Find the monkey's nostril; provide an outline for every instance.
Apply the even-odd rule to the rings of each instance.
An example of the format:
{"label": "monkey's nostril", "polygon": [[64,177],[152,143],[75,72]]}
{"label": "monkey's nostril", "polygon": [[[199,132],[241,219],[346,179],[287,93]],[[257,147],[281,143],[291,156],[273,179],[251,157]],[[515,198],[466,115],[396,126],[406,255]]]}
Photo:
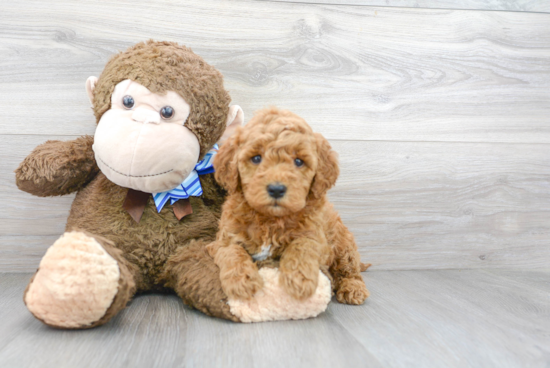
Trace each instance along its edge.
{"label": "monkey's nostril", "polygon": [[142,108],[138,108],[132,112],[132,119],[137,122],[139,122],[145,124],[151,123],[154,124],[160,124],[160,114],[157,112]]}
{"label": "monkey's nostril", "polygon": [[286,186],[279,183],[274,183],[276,184],[271,184],[267,186],[267,191],[269,195],[270,196],[275,199],[281,198],[285,195],[287,188]]}

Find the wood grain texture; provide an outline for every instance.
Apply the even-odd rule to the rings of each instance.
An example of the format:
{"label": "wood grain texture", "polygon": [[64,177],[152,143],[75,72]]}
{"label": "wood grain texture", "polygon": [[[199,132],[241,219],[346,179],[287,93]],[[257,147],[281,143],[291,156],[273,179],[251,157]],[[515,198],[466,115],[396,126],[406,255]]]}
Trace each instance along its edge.
{"label": "wood grain texture", "polygon": [[[312,320],[244,325],[213,319],[183,306],[175,295],[142,295],[104,327],[86,331],[64,331],[48,328],[33,318],[23,305],[22,294],[31,274],[0,274],[0,367],[340,367],[549,367],[550,359],[550,141],[550,13],[548,1],[458,0],[301,0],[294,1],[146,0],[108,2],[56,0],[27,0],[0,4],[0,197],[0,271],[33,272],[47,248],[62,233],[73,197],[36,198],[15,189],[13,169],[34,147],[48,139],[68,139],[95,131],[94,119],[83,86],[89,75],[98,75],[111,55],[149,37],[185,43],[222,71],[234,101],[243,107],[248,121],[254,110],[273,104],[296,111],[327,137],[340,155],[342,174],[330,197],[358,241],[363,260],[375,264],[365,278],[372,295],[364,306],[354,307],[331,303],[327,312]],[[421,7],[515,11],[507,12],[425,9]],[[380,270],[461,268],[468,270],[384,271]],[[353,5],[299,4],[309,2]]]}
{"label": "wood grain texture", "polygon": [[525,11],[530,12],[539,12],[550,13],[550,3],[545,0],[256,0],[259,1],[267,1],[269,2],[276,1],[296,3],[303,3],[335,5],[350,5],[369,6],[392,7],[443,9],[472,10],[506,11],[521,12]]}
{"label": "wood grain texture", "polygon": [[550,302],[550,273],[544,272],[498,270],[490,271],[444,271],[385,272],[366,273],[366,281],[372,293],[366,314],[361,308],[350,308],[336,303],[332,304],[328,314],[340,323],[372,354],[386,367],[546,367],[550,362],[550,316],[549,312]]}
{"label": "wood grain texture", "polygon": [[49,328],[33,318],[23,305],[21,295],[31,274],[0,274],[0,316],[4,322],[0,325],[0,367],[104,367],[109,366],[150,367],[476,367],[546,367],[550,360],[550,338],[547,332],[550,328],[550,271],[464,271],[438,270],[434,271],[389,271],[367,272],[364,277],[372,295],[364,306],[346,306],[333,301],[326,312],[316,319],[255,324],[238,324],[211,318],[185,307],[176,296],[152,294],[138,297],[107,325],[92,330],[78,331],[65,331]]}
{"label": "wood grain texture", "polygon": [[346,223],[355,234],[363,259],[382,269],[401,269],[497,267],[525,268],[546,267],[550,257],[550,145],[459,143],[381,142],[334,142],[333,146],[340,154],[342,175],[330,196]]}
{"label": "wood grain texture", "polygon": [[550,13],[495,12],[315,5],[239,0],[228,2],[212,0],[193,0],[183,3],[170,0],[101,2],[57,0],[45,2],[27,0],[3,4],[0,16],[0,110],[2,134],[92,134],[94,126],[83,84],[89,75],[99,74],[111,54],[147,38],[174,40],[188,45],[223,72],[235,103],[242,105],[248,118],[256,109],[272,104],[295,110],[331,139],[422,141],[450,141],[550,143]]}
{"label": "wood grain texture", "polygon": [[[363,259],[373,264],[374,269],[490,268],[547,268],[550,256],[550,145],[542,144],[529,145],[519,144],[332,141],[333,148],[340,154],[341,175],[330,196],[345,223],[354,233]],[[0,136],[0,157],[4,158],[0,164],[0,195],[4,200],[4,207],[0,215],[0,268],[9,272],[34,271],[46,249],[63,231],[73,197],[38,198],[17,190],[12,172],[21,160],[37,145],[48,139],[69,139],[74,137],[40,136],[23,136]]]}
{"label": "wood grain texture", "polygon": [[330,196],[357,239],[363,259],[373,263],[375,269],[470,268],[541,268],[550,261],[550,165],[550,14],[333,6],[236,0],[231,2],[190,0],[184,4],[173,1],[98,2],[54,0],[47,3],[32,0],[2,4],[0,18],[0,190],[4,204],[0,216],[0,268],[9,271],[34,271],[46,249],[63,231],[73,196],[38,199],[15,189],[13,169],[37,145],[48,139],[67,139],[94,132],[95,125],[83,83],[90,74],[99,74],[110,55],[146,38],[174,40],[186,44],[222,70],[235,103],[242,105],[249,119],[254,110],[272,104],[294,110],[329,138],[341,156],[342,176]]}

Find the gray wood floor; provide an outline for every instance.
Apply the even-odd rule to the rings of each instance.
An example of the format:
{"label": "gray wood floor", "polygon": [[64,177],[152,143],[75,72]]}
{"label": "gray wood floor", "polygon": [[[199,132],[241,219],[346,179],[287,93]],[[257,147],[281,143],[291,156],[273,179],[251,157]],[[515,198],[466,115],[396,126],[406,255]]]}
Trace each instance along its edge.
{"label": "gray wood floor", "polygon": [[35,320],[23,306],[21,295],[30,274],[0,274],[0,367],[235,367],[548,367],[550,360],[550,271],[458,270],[431,270],[427,271],[386,271],[366,272],[364,278],[373,295],[364,306],[346,306],[333,301],[326,312],[316,319],[254,324],[237,324],[211,318],[184,306],[176,296],[154,295],[139,296],[109,324],[93,330],[65,331],[52,329]]}

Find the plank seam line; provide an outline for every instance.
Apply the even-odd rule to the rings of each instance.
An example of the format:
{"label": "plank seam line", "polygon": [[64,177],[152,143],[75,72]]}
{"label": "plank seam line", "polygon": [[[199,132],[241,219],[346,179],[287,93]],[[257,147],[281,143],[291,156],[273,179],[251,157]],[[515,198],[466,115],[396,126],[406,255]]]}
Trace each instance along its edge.
{"label": "plank seam line", "polygon": [[[536,145],[550,145],[550,142],[529,142],[525,141],[519,142],[493,141],[469,141],[447,140],[398,140],[376,139],[352,139],[332,138],[328,138],[329,141],[338,142],[376,142],[399,143],[439,143],[472,144],[497,144]],[[85,133],[80,135],[76,134],[37,134],[15,133],[0,133],[0,137],[22,136],[37,137],[41,136],[47,139],[54,139],[57,137],[77,138],[85,135],[94,135]],[[254,0],[258,2],[263,0]]]}
{"label": "plank seam line", "polygon": [[298,4],[306,5],[327,6],[339,6],[343,7],[347,6],[352,7],[361,7],[397,9],[408,9],[431,10],[458,11],[468,11],[491,12],[525,13],[532,14],[545,14],[550,15],[550,12],[538,11],[509,10],[497,9],[471,9],[449,8],[438,8],[416,7],[393,6],[383,5],[354,4],[343,4],[327,3],[307,2],[303,1],[273,0],[252,0],[250,1],[263,2],[277,3]]}
{"label": "plank seam line", "polygon": [[512,142],[492,141],[486,142],[488,141],[438,141],[420,140],[416,141],[410,140],[386,140],[382,139],[378,140],[374,140],[346,139],[336,139],[328,138],[329,141],[352,142],[376,142],[399,143],[445,143],[468,144],[520,144],[531,145],[535,144],[546,145],[550,145],[550,142]]}

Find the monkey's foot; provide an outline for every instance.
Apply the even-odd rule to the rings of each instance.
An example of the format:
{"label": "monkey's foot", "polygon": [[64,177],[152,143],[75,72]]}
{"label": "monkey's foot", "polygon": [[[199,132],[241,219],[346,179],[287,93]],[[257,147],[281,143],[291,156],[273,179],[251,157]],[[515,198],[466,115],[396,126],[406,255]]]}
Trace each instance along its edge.
{"label": "monkey's foot", "polygon": [[232,314],[239,318],[240,322],[254,322],[295,319],[304,319],[316,316],[325,311],[332,296],[331,284],[328,278],[319,270],[319,279],[317,288],[311,297],[301,300],[296,299],[288,294],[279,283],[279,270],[274,268],[264,267],[258,270],[264,281],[264,287],[256,293],[253,298],[247,300],[239,299],[229,299],[228,302]]}
{"label": "monkey's foot", "polygon": [[41,261],[39,268],[25,291],[24,300],[30,312],[38,319],[51,326],[63,328],[84,328],[101,319],[105,314],[117,293],[120,271],[117,263],[94,238],[80,232],[70,232],[64,234],[50,247]]}

